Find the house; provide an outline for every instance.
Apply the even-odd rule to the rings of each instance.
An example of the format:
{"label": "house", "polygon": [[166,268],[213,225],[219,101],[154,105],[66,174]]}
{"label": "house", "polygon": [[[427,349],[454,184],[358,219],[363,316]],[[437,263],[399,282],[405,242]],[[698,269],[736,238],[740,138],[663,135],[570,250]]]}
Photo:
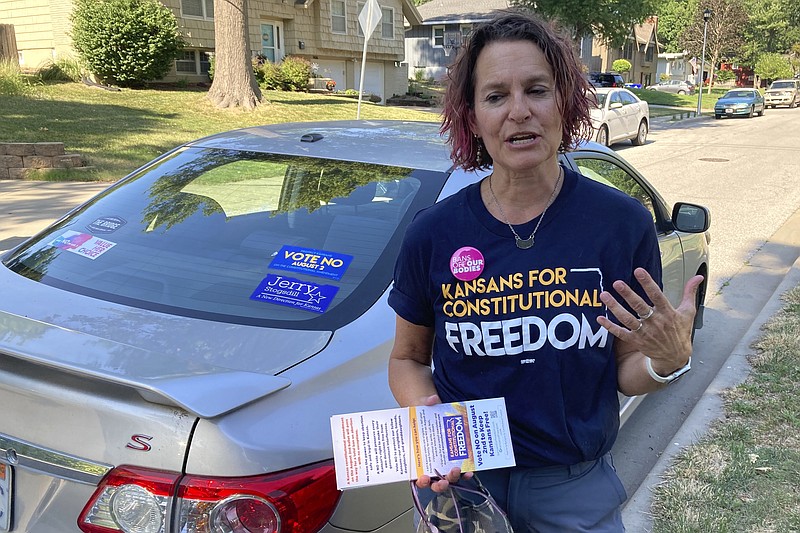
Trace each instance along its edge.
{"label": "house", "polygon": [[510,7],[509,0],[431,0],[417,7],[421,21],[409,21],[410,25],[405,31],[405,61],[408,67],[407,76],[412,79],[418,78],[440,80],[444,77],[447,68],[454,60],[462,39],[470,33],[474,26],[489,19],[493,11]]}
{"label": "house", "polygon": [[[358,88],[364,38],[357,18],[365,0],[248,0],[250,45],[253,52],[277,62],[287,55],[300,56],[317,65],[319,74],[335,80],[337,89]],[[15,26],[20,63],[23,68],[36,69],[46,61],[73,53],[69,32],[72,0],[0,0],[0,20]],[[404,58],[404,19],[411,24],[421,24],[421,18],[412,0],[380,0],[382,15],[380,23],[368,42],[364,90],[385,98],[394,94],[405,94],[408,86],[408,72],[402,62]],[[193,82],[208,81],[209,60],[214,49],[213,0],[162,0],[175,14],[180,29],[188,45],[164,80]]]}
{"label": "house", "polygon": [[660,53],[657,57],[657,75],[655,81],[661,81],[661,79],[686,81],[696,85],[697,81],[697,73],[699,69],[697,58],[690,56],[688,51],[673,53]]}
{"label": "house", "polygon": [[634,26],[630,35],[622,47],[612,47],[606,42],[597,37],[592,40],[591,51],[587,54],[584,46],[581,47],[581,58],[590,71],[610,71],[614,61],[621,59],[627,59],[631,64],[631,70],[623,75],[628,83],[641,84],[643,87],[657,82],[658,49],[657,32],[657,17],[651,17],[643,23]]}
{"label": "house", "polygon": [[[406,30],[405,54],[409,78],[442,79],[446,73],[447,66],[453,62],[460,43],[472,30],[474,26],[490,18],[492,11],[511,7],[510,0],[431,0],[417,8],[422,20],[419,24],[411,24]],[[589,71],[610,71],[614,60],[624,58],[631,62],[633,68],[626,75],[628,81],[645,84],[649,84],[655,77],[658,46],[656,35],[657,17],[652,17],[644,23],[635,26],[624,46],[617,48],[611,47],[598,37],[586,36],[576,44],[576,52]]]}

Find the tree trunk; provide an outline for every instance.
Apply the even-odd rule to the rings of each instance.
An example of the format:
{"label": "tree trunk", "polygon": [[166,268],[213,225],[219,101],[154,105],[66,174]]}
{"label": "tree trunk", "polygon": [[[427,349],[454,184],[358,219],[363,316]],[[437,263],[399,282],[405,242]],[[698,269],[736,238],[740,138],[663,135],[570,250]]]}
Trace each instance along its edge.
{"label": "tree trunk", "polygon": [[215,34],[214,78],[207,97],[219,108],[242,107],[252,111],[260,102],[262,95],[254,76],[251,60],[251,53],[248,29],[247,0],[218,0],[214,2]]}

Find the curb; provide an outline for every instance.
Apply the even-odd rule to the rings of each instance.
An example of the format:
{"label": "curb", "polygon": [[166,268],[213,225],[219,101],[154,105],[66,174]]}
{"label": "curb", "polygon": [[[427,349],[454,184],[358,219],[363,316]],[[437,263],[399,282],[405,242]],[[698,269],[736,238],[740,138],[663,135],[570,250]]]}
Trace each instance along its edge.
{"label": "curb", "polygon": [[687,447],[695,443],[706,433],[713,422],[721,419],[724,415],[721,393],[725,390],[737,386],[745,380],[751,371],[747,357],[753,353],[751,346],[762,336],[762,327],[783,307],[782,294],[800,284],[800,257],[798,257],[724,363],[723,367],[711,383],[672,439],[672,445],[666,448],[638,489],[625,505],[622,512],[623,520],[628,530],[644,533],[652,531],[653,519],[651,510],[652,500],[651,488],[662,483],[664,473],[672,464],[675,457]]}

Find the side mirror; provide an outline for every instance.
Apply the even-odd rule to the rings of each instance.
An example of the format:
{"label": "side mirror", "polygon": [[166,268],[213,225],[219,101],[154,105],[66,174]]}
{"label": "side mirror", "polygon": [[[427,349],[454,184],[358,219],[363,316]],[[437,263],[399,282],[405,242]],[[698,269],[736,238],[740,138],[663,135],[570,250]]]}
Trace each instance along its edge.
{"label": "side mirror", "polygon": [[705,207],[691,203],[677,202],[673,208],[672,215],[672,223],[676,230],[688,233],[701,233],[707,231],[710,226],[710,211]]}
{"label": "side mirror", "polygon": [[614,102],[610,104],[609,109],[618,109],[623,107],[623,104],[619,102]]}

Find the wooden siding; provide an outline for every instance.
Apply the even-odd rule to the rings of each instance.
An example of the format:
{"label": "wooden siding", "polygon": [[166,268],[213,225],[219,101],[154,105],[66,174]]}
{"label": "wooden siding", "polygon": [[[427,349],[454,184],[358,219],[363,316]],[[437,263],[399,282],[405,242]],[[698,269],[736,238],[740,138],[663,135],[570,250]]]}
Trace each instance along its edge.
{"label": "wooden siding", "polygon": [[[358,0],[346,0],[347,20],[347,34],[335,34],[331,32],[330,0],[309,0],[308,7],[296,6],[294,0],[249,0],[249,28],[251,49],[255,54],[261,51],[261,23],[269,21],[282,22],[284,55],[297,55],[313,62],[319,59],[333,59],[346,60],[352,68],[353,62],[360,61],[363,47],[363,36],[358,35]],[[58,55],[67,55],[73,52],[69,35],[69,14],[72,10],[72,0],[0,0],[0,21],[14,25],[19,49],[23,53],[24,67],[33,68]],[[382,38],[380,25],[370,38],[367,50],[367,62],[380,62],[384,64],[385,95],[404,94],[407,89],[407,76],[396,73],[405,57],[403,0],[382,0],[381,6],[393,10],[394,38]],[[213,19],[182,17],[180,0],[161,0],[174,13],[188,49],[210,51],[215,48]],[[184,78],[190,81],[206,80],[206,76],[178,73],[174,69],[164,80],[171,81]],[[304,41],[305,48],[300,50],[299,41]]]}

